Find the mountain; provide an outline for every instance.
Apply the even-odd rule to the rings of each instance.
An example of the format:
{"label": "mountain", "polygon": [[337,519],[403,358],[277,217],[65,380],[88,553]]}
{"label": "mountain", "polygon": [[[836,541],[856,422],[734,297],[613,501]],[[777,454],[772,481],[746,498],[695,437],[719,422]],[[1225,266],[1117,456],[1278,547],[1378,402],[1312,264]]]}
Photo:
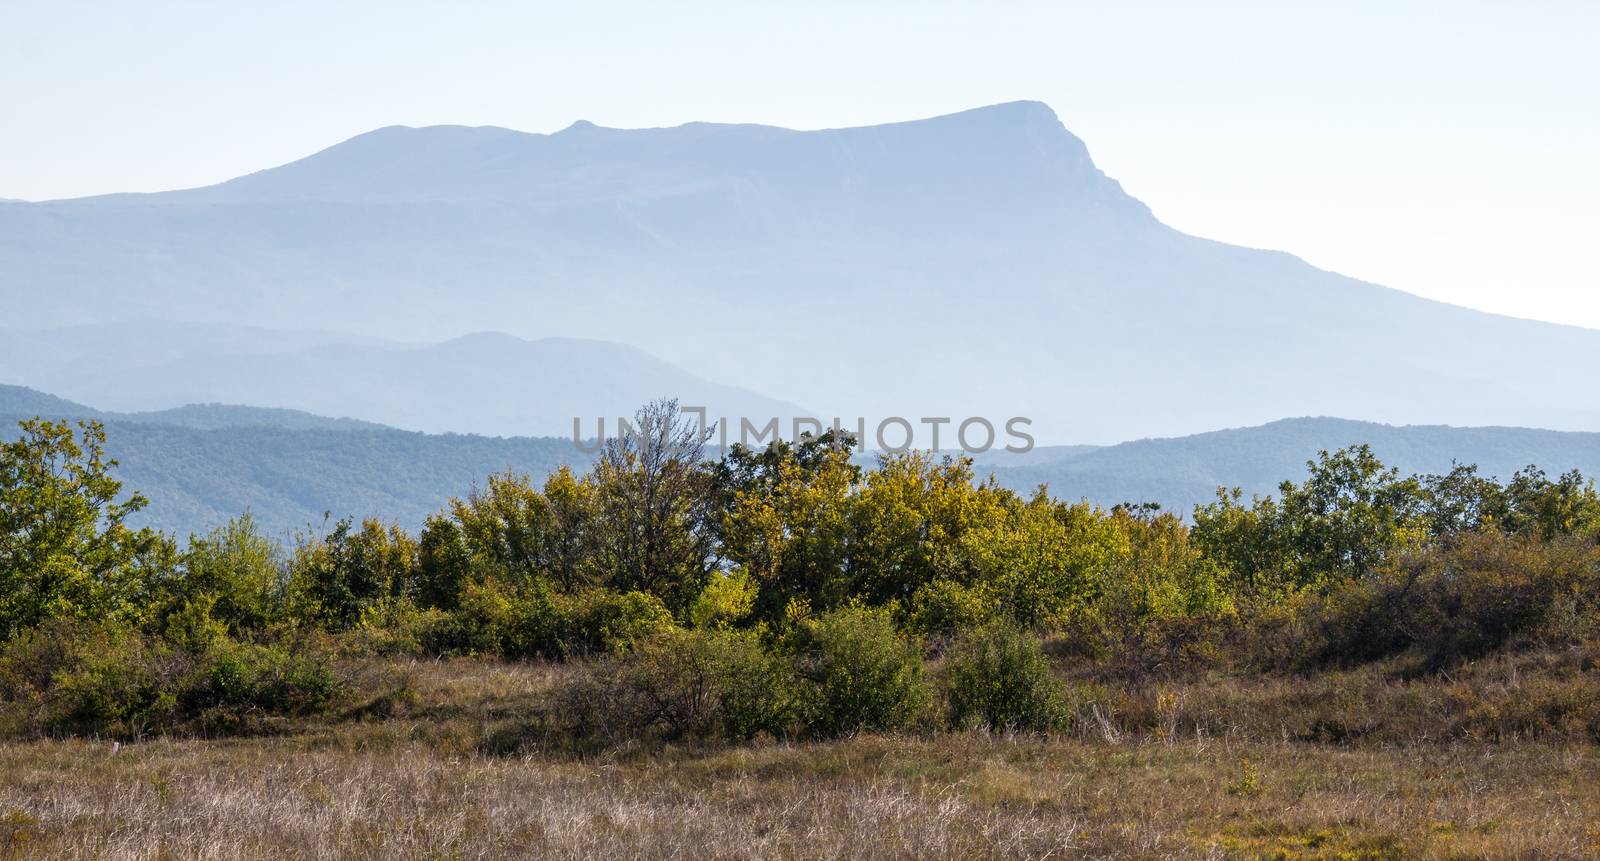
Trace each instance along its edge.
{"label": "mountain", "polygon": [[1367,443],[1384,463],[1406,474],[1447,472],[1456,463],[1478,465],[1480,474],[1506,480],[1520,468],[1534,464],[1553,474],[1576,469],[1591,477],[1600,476],[1600,433],[1564,432],[1506,427],[1394,426],[1329,418],[1298,418],[1177,438],[1139,440],[1106,447],[1042,451],[1043,461],[1028,462],[1032,454],[1018,455],[1000,465],[980,464],[980,469],[992,471],[1001,483],[1020,491],[1046,484],[1057,497],[1089,500],[1105,506],[1126,502],[1158,502],[1167,510],[1187,514],[1197,504],[1212,500],[1218,487],[1240,487],[1248,494],[1272,495],[1282,480],[1300,481],[1306,475],[1306,462],[1321,452]]}
{"label": "mountain", "polygon": [[[1096,167],[1086,148],[1043,103],[1017,102],[907,123],[812,131],[706,123],[627,131],[580,123],[548,136],[495,128],[382,128],[292,163],[205,188],[0,206],[0,291],[11,327],[32,328],[152,319],[293,330],[310,325],[377,338],[437,341],[480,330],[620,342],[717,381],[839,416],[1029,417],[1040,442],[1101,442],[1262,423],[1286,415],[1338,415],[1397,424],[1522,425],[1594,430],[1600,422],[1600,332],[1476,313],[1317,269],[1288,254],[1230,246],[1173,231]],[[358,417],[435,429],[453,422],[447,399]],[[350,392],[329,375],[306,376],[307,401],[270,403],[325,411]],[[182,399],[260,402],[245,378]],[[496,415],[471,430],[533,432]],[[158,382],[131,380],[130,399]]]}
{"label": "mountain", "polygon": [[[234,337],[224,350],[208,326],[168,326],[152,350],[121,341],[138,326],[119,327],[118,338],[97,338],[100,327],[29,332],[0,348],[0,375],[120,410],[141,410],[192,402],[246,402],[319,414],[356,417],[369,423],[432,432],[469,432],[506,436],[573,436],[573,418],[582,418],[585,436],[593,435],[596,420],[632,415],[639,406],[658,397],[677,397],[685,405],[708,407],[714,415],[788,417],[808,414],[804,408],[705,380],[633,348],[606,342],[556,338],[528,341],[497,333],[480,333],[429,345],[340,341],[288,331],[280,341],[267,329],[221,329]],[[221,415],[227,408],[188,406],[182,424],[193,426],[238,424],[242,417]],[[79,356],[74,363],[57,362],[62,355]],[[267,423],[281,428],[293,425],[285,420]],[[87,349],[74,346],[85,339],[95,346]]]}
{"label": "mountain", "polygon": [[383,425],[350,419],[330,418],[294,410],[211,403],[186,405],[169,409],[128,413],[118,413],[94,408],[26,387],[0,384],[0,417],[7,420],[7,432],[11,421],[20,418],[42,417],[54,420],[76,420],[89,419],[122,423],[152,424],[206,430],[233,428],[272,428],[288,430],[387,430]]}
{"label": "mountain", "polygon": [[26,388],[0,385],[0,440],[13,439],[17,420],[37,416],[53,420],[96,419],[106,427],[108,454],[119,462],[115,474],[128,491],[143,492],[151,504],[130,521],[137,525],[151,525],[182,536],[208,530],[248,510],[270,534],[280,539],[321,524],[325,516],[374,516],[415,528],[453,496],[465,494],[491,473],[508,469],[543,476],[566,462],[584,468],[589,460],[568,438],[506,439],[466,435],[430,435],[285,410],[203,404],[137,415],[107,412]]}

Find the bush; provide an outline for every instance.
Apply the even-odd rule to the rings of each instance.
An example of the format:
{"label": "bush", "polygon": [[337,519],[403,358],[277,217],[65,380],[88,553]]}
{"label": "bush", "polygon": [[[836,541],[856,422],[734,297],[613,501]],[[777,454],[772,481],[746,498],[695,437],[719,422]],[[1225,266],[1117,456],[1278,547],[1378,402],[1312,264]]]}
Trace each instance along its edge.
{"label": "bush", "polygon": [[808,683],[803,691],[806,730],[817,737],[833,737],[861,731],[902,729],[912,726],[924,718],[931,700],[923,672],[921,649],[897,633],[886,612],[851,606],[807,621],[796,632],[796,661],[801,677]]}
{"label": "bush", "polygon": [[438,654],[437,645],[448,636],[445,632],[452,620],[451,615],[436,608],[421,608],[407,598],[386,598],[364,609],[355,628],[342,638],[342,645],[347,654],[384,657],[415,656],[431,651]]}
{"label": "bush", "polygon": [[670,629],[636,643],[630,651],[590,665],[556,693],[556,725],[579,740],[611,744],[656,733],[666,739],[751,738],[761,732],[785,736],[793,726],[797,702],[792,671],[785,662],[765,652],[753,637],[726,632]]}
{"label": "bush", "polygon": [[134,738],[162,728],[174,717],[177,702],[171,693],[185,668],[182,654],[158,642],[149,641],[130,628],[109,624],[52,620],[19,635],[0,652],[0,726],[7,735],[71,734]]}
{"label": "bush", "polygon": [[328,655],[303,646],[298,651],[279,645],[259,645],[228,641],[221,644],[206,656],[196,683],[186,693],[186,705],[194,712],[221,707],[228,709],[287,716],[305,716],[323,712],[337,700],[343,691],[343,685],[333,671]]}
{"label": "bush", "polygon": [[747,740],[762,734],[778,737],[788,736],[794,730],[800,707],[800,691],[794,669],[784,657],[769,653],[755,637],[748,635],[718,634],[718,649],[721,722],[724,735],[731,739]]}
{"label": "bush", "polygon": [[639,643],[674,627],[673,617],[661,599],[650,593],[634,591],[623,593],[601,589],[594,589],[579,594],[567,602],[568,633],[566,640],[569,651],[576,654],[625,653]]}
{"label": "bush", "polygon": [[50,734],[99,735],[121,738],[136,738],[165,728],[174,716],[178,705],[174,694],[177,678],[182,671],[181,659],[165,644],[151,641],[128,629],[117,627],[81,630],[76,650],[67,663],[53,673],[44,692],[43,707],[38,719],[41,727]]}
{"label": "bush", "polygon": [[919,588],[912,597],[907,609],[906,628],[924,635],[951,635],[985,625],[996,613],[995,601],[980,589],[966,586],[946,579],[936,579]]}
{"label": "bush", "polygon": [[308,642],[274,645],[239,643],[223,636],[212,640],[201,655],[122,625],[53,621],[20,635],[0,652],[0,730],[9,735],[72,735],[137,738],[151,734],[188,730],[237,731],[252,728],[257,717],[299,717],[322,713],[338,701],[346,688],[331,668],[331,651]]}
{"label": "bush", "polygon": [[565,604],[556,601],[541,581],[515,591],[500,580],[469,584],[462,590],[457,606],[451,612],[427,611],[440,614],[437,623],[428,626],[421,642],[424,651],[434,654],[494,655],[513,660],[533,657],[562,658],[572,652],[570,622]]}
{"label": "bush", "polygon": [[1420,661],[1423,670],[1436,670],[1502,650],[1540,646],[1565,648],[1594,635],[1594,618],[1600,610],[1600,549],[1584,539],[1558,538],[1547,542],[1493,533],[1462,535],[1453,546],[1414,557],[1370,581],[1344,584],[1300,603],[1299,614],[1306,646],[1300,662],[1307,665],[1350,664],[1409,653]]}
{"label": "bush", "polygon": [[1049,665],[1038,640],[1023,633],[1013,625],[1002,623],[968,633],[959,640],[949,659],[945,672],[945,687],[951,725],[957,728],[983,727],[997,729],[1048,731],[1064,728],[1068,718],[1059,686],[1050,676]]}

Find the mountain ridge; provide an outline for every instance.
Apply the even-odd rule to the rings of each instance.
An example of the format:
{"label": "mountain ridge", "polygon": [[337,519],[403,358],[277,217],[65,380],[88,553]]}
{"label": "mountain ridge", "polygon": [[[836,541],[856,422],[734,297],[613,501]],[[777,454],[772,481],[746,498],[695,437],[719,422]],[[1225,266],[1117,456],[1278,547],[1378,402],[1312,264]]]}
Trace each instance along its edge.
{"label": "mountain ridge", "polygon": [[[1600,428],[1600,379],[1568,370],[1600,364],[1600,331],[1490,315],[1321,270],[1285,252],[1252,250],[1187,235],[1165,225],[1095,165],[1086,146],[1043,104],[1024,102],[878,126],[802,131],[718,123],[623,131],[582,124],[545,136],[500,129],[393,130],[353,139],[298,161],[205,188],[149,198],[8,205],[0,210],[0,294],[12,301],[15,326],[155,316],[276,327],[306,324],[407,341],[435,341],[491,327],[525,338],[559,336],[622,342],[685,369],[717,368],[720,382],[833,416],[1029,416],[1042,442],[1109,442],[1143,433],[1171,436],[1298,415],[1341,415],[1388,423]],[[257,401],[247,389],[204,399]]]}

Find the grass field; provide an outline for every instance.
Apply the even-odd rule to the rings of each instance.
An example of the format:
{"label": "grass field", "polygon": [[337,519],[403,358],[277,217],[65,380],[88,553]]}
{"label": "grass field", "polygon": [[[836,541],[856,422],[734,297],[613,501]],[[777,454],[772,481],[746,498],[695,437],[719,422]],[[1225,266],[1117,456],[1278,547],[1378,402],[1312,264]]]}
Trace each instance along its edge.
{"label": "grass field", "polygon": [[[1156,731],[1121,730],[1110,718],[1100,728],[1056,738],[969,733],[861,737],[825,743],[761,743],[744,747],[635,747],[582,757],[521,744],[524,721],[559,668],[461,661],[407,666],[405,700],[271,736],[224,740],[156,740],[114,748],[110,742],[41,740],[0,744],[0,858],[562,858],[585,859],[832,858],[846,859],[1001,858],[1579,859],[1600,857],[1600,748],[1589,742],[1553,739],[1416,743],[1303,741],[1286,729],[1273,738],[1266,720],[1253,727],[1199,724],[1181,716]],[[1275,698],[1313,704],[1328,697],[1281,682],[1231,697],[1258,711]],[[1199,683],[1164,694],[1168,701],[1202,702]],[[1212,686],[1213,704],[1231,699]]]}

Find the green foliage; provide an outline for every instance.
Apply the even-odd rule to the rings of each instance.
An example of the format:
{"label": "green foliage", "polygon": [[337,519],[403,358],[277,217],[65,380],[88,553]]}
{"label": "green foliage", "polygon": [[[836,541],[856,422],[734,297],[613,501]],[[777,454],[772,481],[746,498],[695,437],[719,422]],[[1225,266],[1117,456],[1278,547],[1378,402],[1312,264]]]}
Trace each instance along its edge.
{"label": "green foliage", "polygon": [[291,606],[298,617],[314,620],[334,630],[348,630],[358,622],[364,609],[375,602],[410,592],[412,573],[416,570],[417,546],[415,541],[397,526],[387,526],[369,518],[356,530],[350,519],[343,519],[327,535],[302,541],[290,561],[288,586]]}
{"label": "green foliage", "polygon": [[919,647],[896,631],[887,612],[852,606],[836,610],[806,622],[795,633],[796,664],[804,683],[804,713],[807,732],[820,737],[833,737],[866,731],[910,728],[925,719],[931,700]]}
{"label": "green foliage", "polygon": [[446,645],[452,634],[450,630],[451,614],[434,607],[422,608],[409,598],[389,597],[375,602],[364,608],[359,622],[345,639],[344,646],[352,654],[378,656],[415,656],[430,652],[437,654],[450,650]]}
{"label": "green foliage", "polygon": [[1273,598],[1345,580],[1370,577],[1398,555],[1423,544],[1431,521],[1422,481],[1417,478],[1401,478],[1395,470],[1385,469],[1366,445],[1322,453],[1316,461],[1308,462],[1309,476],[1302,484],[1282,483],[1278,500],[1256,498],[1248,508],[1241,505],[1238,491],[1219,493],[1216,501],[1195,511],[1194,538],[1204,551],[1229,571],[1242,592],[1253,597]]}
{"label": "green foliage", "polygon": [[0,688],[15,725],[51,734],[91,734],[134,739],[165,726],[177,711],[176,687],[183,671],[181,662],[169,647],[121,625],[58,621],[28,632],[9,645],[0,659]]}
{"label": "green foliage", "polygon": [[[990,481],[977,485],[969,457],[935,459],[932,455],[916,451],[881,457],[878,469],[868,474],[853,509],[854,542],[852,595],[873,604],[906,601],[935,577],[969,566],[962,563],[974,548],[962,543],[972,532],[991,532],[1009,520],[1007,510],[1017,505],[1016,495]],[[997,541],[1000,555],[1030,539],[1007,534]],[[1016,558],[1001,558],[991,571],[1005,567]],[[977,547],[986,547],[980,535]]]}
{"label": "green foliage", "polygon": [[469,655],[594,662],[550,716],[574,733],[591,724],[597,738],[741,738],[903,729],[925,725],[931,701],[920,639],[953,644],[940,681],[951,724],[1037,730],[1059,729],[1066,713],[1036,636],[1049,636],[1053,653],[1123,678],[1164,678],[1234,662],[1283,670],[1396,659],[1423,673],[1526,647],[1577,648],[1600,636],[1600,493],[1574,472],[1551,478],[1529,467],[1504,484],[1461,466],[1443,475],[1402,477],[1360,446],[1319,456],[1303,481],[1246,504],[1237,490],[1195,510],[1193,527],[1150,506],[1094,507],[1037,494],[1027,499],[975,478],[970,461],[912,453],[885,457],[867,472],[852,464],[848,437],[831,433],[705,461],[698,434],[668,401],[639,414],[640,435],[612,441],[591,474],[559,470],[538,488],[528,476],[505,472],[428,520],[419,538],[379,521],[338,520],[326,534],[303,538],[287,556],[246,515],[190,542],[182,554],[164,536],[124,525],[143,499],[120,501],[98,427],[24,423],[23,437],[0,448],[0,721],[9,731],[134,736],[177,728],[233,733],[331,709],[345,691],[334,663],[368,655]]}
{"label": "green foliage", "polygon": [[1012,625],[1002,623],[967,632],[958,643],[946,663],[944,683],[951,724],[957,728],[978,727],[1011,730],[1049,731],[1064,728],[1069,718],[1059,686],[1051,677],[1048,662],[1038,641]]}
{"label": "green foliage", "polygon": [[592,511],[589,546],[596,575],[606,587],[619,592],[653,594],[675,613],[683,613],[708,581],[712,566],[714,502],[711,473],[702,460],[705,432],[679,413],[675,400],[652,402],[637,413],[631,428],[606,441],[592,471]]}
{"label": "green foliage", "polygon": [[763,734],[774,737],[786,737],[794,731],[801,712],[801,687],[793,665],[783,656],[768,652],[754,635],[725,632],[717,635],[719,671],[720,715],[723,733],[728,739],[747,740]]}
{"label": "green foliage", "polygon": [[781,440],[756,453],[738,444],[716,468],[714,486],[724,513],[713,521],[723,554],[757,582],[756,613],[759,618],[776,622],[792,601],[802,601],[821,611],[841,605],[851,594],[852,555],[855,547],[855,496],[860,488],[861,470],[851,462],[849,440],[830,431],[820,437],[807,436],[795,445]]}
{"label": "green foliage", "polygon": [[1569,536],[1546,542],[1533,537],[1489,532],[1464,536],[1445,550],[1419,557],[1375,581],[1352,584],[1302,608],[1300,614],[1313,634],[1306,639],[1312,651],[1302,659],[1314,663],[1354,663],[1406,653],[1415,654],[1423,669],[1439,669],[1501,650],[1534,646],[1561,647],[1575,645],[1600,633],[1600,548],[1590,541]]}
{"label": "green foliage", "polygon": [[338,702],[345,687],[332,670],[331,655],[302,640],[282,645],[245,644],[220,637],[211,641],[203,652],[192,653],[122,624],[55,620],[22,634],[0,650],[0,726],[12,734],[90,735],[129,738],[170,731],[188,723],[211,733],[249,729],[254,719],[264,716],[305,716],[324,712]]}
{"label": "green foliage", "polygon": [[695,628],[725,628],[734,626],[749,617],[754,607],[759,588],[754,579],[738,568],[732,571],[714,574],[689,609],[689,621]]}
{"label": "green foliage", "polygon": [[339,699],[343,685],[332,669],[330,655],[304,645],[296,651],[284,646],[241,643],[223,640],[207,653],[200,664],[197,683],[181,694],[190,710],[211,710],[208,716],[215,722],[218,709],[233,711],[253,710],[277,715],[300,716],[321,713]]}
{"label": "green foliage", "polygon": [[245,514],[201,537],[192,537],[181,557],[182,575],[168,589],[174,600],[185,602],[209,600],[211,615],[225,625],[230,634],[238,636],[247,632],[260,631],[284,619],[286,612],[286,565],[279,546],[261,534],[253,516]]}
{"label": "green foliage", "polygon": [[571,652],[577,654],[624,653],[646,639],[675,627],[672,615],[662,600],[651,593],[635,591],[620,594],[609,590],[592,589],[572,597],[567,605],[568,632],[567,643]]}
{"label": "green foliage", "polygon": [[985,625],[998,614],[998,604],[989,589],[963,585],[948,579],[938,578],[920,587],[904,608],[906,616],[905,625],[911,631],[925,635],[952,635]]}
{"label": "green foliage", "polygon": [[667,740],[724,738],[742,740],[764,733],[774,736],[788,735],[795,725],[798,702],[795,675],[787,662],[766,652],[754,637],[723,631],[666,629],[640,641],[626,654],[614,655],[594,665],[557,692],[557,722],[567,733],[608,744],[656,733]]}
{"label": "green foliage", "polygon": [[104,455],[105,434],[99,423],[79,423],[77,431],[65,423],[31,420],[22,422],[20,438],[0,444],[0,643],[16,633],[51,618],[136,620],[149,609],[152,585],[170,575],[175,551],[167,537],[150,530],[131,530],[124,524],[127,518],[147,503],[138,493],[118,502],[122,487],[109,473],[115,462]]}
{"label": "green foliage", "polygon": [[1112,562],[1130,555],[1127,537],[1103,512],[1086,504],[1066,504],[1049,499],[1042,491],[1027,503],[1004,513],[992,513],[965,535],[961,547],[976,579],[995,595],[1000,612],[1028,628],[1043,628],[1088,611],[1105,588],[1105,579]]}

